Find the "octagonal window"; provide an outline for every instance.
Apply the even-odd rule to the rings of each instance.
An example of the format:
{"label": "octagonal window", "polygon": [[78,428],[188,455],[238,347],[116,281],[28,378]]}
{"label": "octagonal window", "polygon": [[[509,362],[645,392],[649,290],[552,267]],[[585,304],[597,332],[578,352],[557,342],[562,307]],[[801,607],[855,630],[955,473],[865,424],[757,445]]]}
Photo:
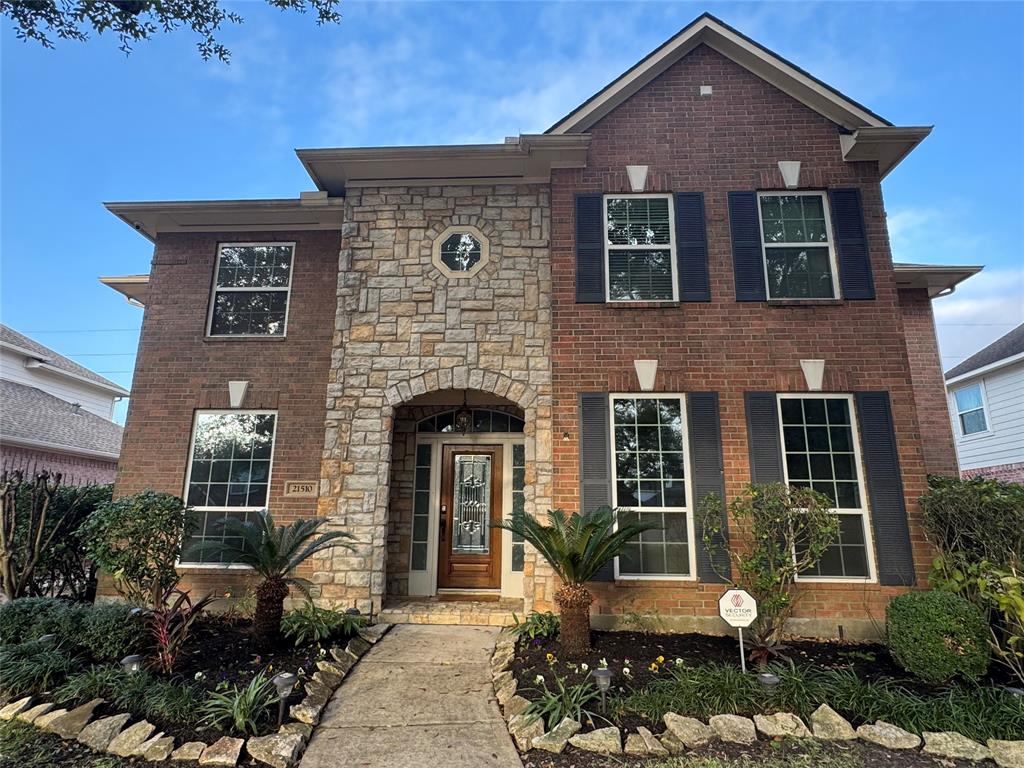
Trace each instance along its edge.
{"label": "octagonal window", "polygon": [[482,246],[479,240],[472,234],[468,232],[453,233],[443,241],[440,250],[440,258],[443,264],[453,272],[469,272],[482,258]]}

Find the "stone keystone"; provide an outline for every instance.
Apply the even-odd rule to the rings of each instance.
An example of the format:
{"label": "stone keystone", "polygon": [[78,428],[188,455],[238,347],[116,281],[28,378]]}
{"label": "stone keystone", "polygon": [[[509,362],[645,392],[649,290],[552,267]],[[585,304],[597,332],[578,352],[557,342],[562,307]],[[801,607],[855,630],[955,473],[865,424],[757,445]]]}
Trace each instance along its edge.
{"label": "stone keystone", "polygon": [[570,737],[569,742],[574,747],[590,752],[602,754],[620,754],[622,750],[621,734],[618,728],[614,726],[609,726],[584,733],[580,733]]}
{"label": "stone keystone", "polygon": [[292,768],[296,763],[305,743],[303,736],[297,733],[279,733],[261,737],[250,737],[246,743],[246,751],[254,760],[276,768]]}
{"label": "stone keystone", "polygon": [[991,754],[988,748],[956,732],[923,732],[924,743],[922,752],[940,757],[955,759],[962,759],[977,762],[991,758]]}
{"label": "stone keystone", "polygon": [[730,714],[714,715],[709,720],[709,725],[723,742],[747,745],[755,743],[757,739],[756,729],[753,721],[748,718]]}
{"label": "stone keystone", "polygon": [[204,742],[187,742],[177,749],[173,751],[170,757],[170,761],[197,761],[207,746]]}
{"label": "stone keystone", "polygon": [[12,720],[23,711],[29,708],[32,700],[31,695],[18,700],[3,707],[0,711],[0,720]]}
{"label": "stone keystone", "polygon": [[711,727],[694,718],[681,716],[671,712],[665,714],[663,719],[667,730],[677,742],[688,748],[700,748],[708,745],[717,739],[717,732]]}
{"label": "stone keystone", "polygon": [[79,734],[76,740],[96,751],[106,751],[111,741],[121,730],[130,718],[128,712],[99,719],[89,724]]}
{"label": "stone keystone", "polygon": [[508,720],[508,730],[520,752],[527,752],[532,748],[534,739],[544,736],[544,725],[541,717],[519,714]]}
{"label": "stone keystone", "polygon": [[547,733],[533,739],[532,744],[534,748],[558,754],[563,751],[570,738],[580,731],[582,727],[580,723],[566,716],[557,726]]}
{"label": "stone keystone", "polygon": [[230,768],[236,765],[241,752],[242,747],[245,743],[243,739],[233,738],[225,736],[207,747],[198,760],[200,765],[226,766]]}
{"label": "stone keystone", "polygon": [[107,747],[107,752],[123,757],[128,757],[132,755],[135,749],[148,739],[155,729],[153,725],[144,720],[131,726],[120,733],[111,740]]}
{"label": "stone keystone", "polygon": [[996,764],[1002,768],[1024,768],[1024,741],[1009,741],[1003,740],[991,739],[986,743]]}
{"label": "stone keystone", "polygon": [[791,737],[796,738],[809,738],[811,734],[807,727],[799,717],[791,713],[780,712],[770,715],[754,715],[754,721],[757,731],[769,738]]}
{"label": "stone keystone", "polygon": [[814,736],[820,739],[834,741],[842,741],[856,739],[856,734],[849,722],[826,704],[822,704],[811,716],[811,728]]}
{"label": "stone keystone", "polygon": [[859,726],[856,730],[858,737],[865,741],[893,750],[916,749],[921,745],[920,737],[891,724],[878,720],[874,725],[866,724]]}
{"label": "stone keystone", "polygon": [[105,701],[101,698],[96,698],[80,706],[53,720],[47,725],[46,730],[54,733],[65,739],[74,739],[88,723],[95,708]]}
{"label": "stone keystone", "polygon": [[17,715],[16,719],[25,723],[32,724],[36,719],[52,710],[54,704],[50,703],[42,703],[25,710]]}

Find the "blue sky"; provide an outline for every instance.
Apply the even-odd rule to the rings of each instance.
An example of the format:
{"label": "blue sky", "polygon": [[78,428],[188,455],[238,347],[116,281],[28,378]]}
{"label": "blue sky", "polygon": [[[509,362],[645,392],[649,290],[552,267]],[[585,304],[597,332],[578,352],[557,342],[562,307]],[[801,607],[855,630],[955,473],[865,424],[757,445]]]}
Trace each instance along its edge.
{"label": "blue sky", "polygon": [[58,42],[56,51],[17,41],[6,18],[0,17],[2,80],[0,318],[127,387],[130,381],[142,312],[96,281],[97,275],[147,272],[153,246],[103,209],[101,201],[267,197],[294,197],[313,186],[291,151],[297,147],[493,142],[520,132],[540,132],[706,9],[899,125],[936,124],[935,132],[883,183],[895,259],[904,261],[985,264],[987,270],[935,306],[945,366],[953,365],[1024,320],[1024,155],[1020,139],[1024,116],[1024,4],[1018,3],[643,3],[344,3],[342,24],[318,29],[310,17],[281,13],[252,0],[231,4],[247,21],[221,35],[234,54],[230,66],[198,58],[192,36],[184,31],[139,45],[129,58],[118,51],[115,38],[97,37],[86,43]]}

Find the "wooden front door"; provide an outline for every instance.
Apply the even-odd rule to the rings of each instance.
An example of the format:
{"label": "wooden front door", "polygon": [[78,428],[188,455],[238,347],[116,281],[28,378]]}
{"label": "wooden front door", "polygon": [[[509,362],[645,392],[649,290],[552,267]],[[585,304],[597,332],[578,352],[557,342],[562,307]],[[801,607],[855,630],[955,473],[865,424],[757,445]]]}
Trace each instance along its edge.
{"label": "wooden front door", "polygon": [[491,445],[443,445],[439,546],[438,588],[481,589],[500,588],[501,570],[501,529],[491,527],[491,523],[502,519],[502,447]]}

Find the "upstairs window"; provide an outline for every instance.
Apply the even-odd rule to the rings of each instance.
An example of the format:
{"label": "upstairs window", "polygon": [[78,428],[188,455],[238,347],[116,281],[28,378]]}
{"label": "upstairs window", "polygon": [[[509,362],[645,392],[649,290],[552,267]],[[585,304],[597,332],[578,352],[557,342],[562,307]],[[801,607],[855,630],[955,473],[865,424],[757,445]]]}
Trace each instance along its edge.
{"label": "upstairs window", "polygon": [[981,382],[957,389],[954,394],[959,427],[962,437],[982,433],[988,431],[987,420],[984,407],[984,401]]}
{"label": "upstairs window", "polygon": [[772,193],[759,193],[758,199],[768,299],[836,299],[835,277],[836,272],[829,214],[825,193]]}
{"label": "upstairs window", "polygon": [[294,247],[293,243],[232,244],[219,245],[209,328],[209,336],[281,336],[285,334]]}
{"label": "upstairs window", "polygon": [[675,236],[671,194],[666,194],[605,196],[604,203],[605,249],[608,292],[608,301],[677,301],[677,283],[674,264]]}

